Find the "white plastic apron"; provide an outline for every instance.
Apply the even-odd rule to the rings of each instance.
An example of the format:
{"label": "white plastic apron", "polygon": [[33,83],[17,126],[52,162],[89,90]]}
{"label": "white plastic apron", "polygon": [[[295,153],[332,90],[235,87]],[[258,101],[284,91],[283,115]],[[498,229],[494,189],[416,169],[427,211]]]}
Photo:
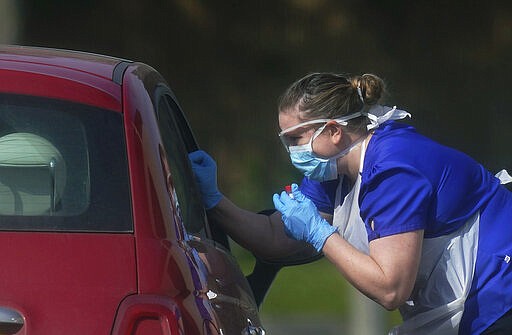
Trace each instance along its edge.
{"label": "white plastic apron", "polygon": [[350,192],[346,195],[344,199],[341,199],[342,191],[343,177],[340,181],[336,192],[335,205],[333,220],[333,226],[337,227],[340,235],[353,246],[360,251],[369,255],[368,237],[364,223],[360,216],[360,210],[358,202],[361,182],[361,173],[363,165],[366,148],[366,140],[362,142],[361,151],[359,172],[356,180]]}
{"label": "white plastic apron", "polygon": [[[423,240],[422,254],[418,273],[411,299],[399,309],[405,322],[392,329],[388,334],[441,334],[457,334],[464,307],[465,302],[471,286],[478,247],[479,212],[467,221],[463,227],[452,234],[434,238],[427,238]],[[358,200],[361,181],[361,173],[359,173],[352,189],[341,202],[341,189],[343,180],[339,182],[336,198],[333,223],[338,229],[339,234],[356,248],[364,253],[369,254],[368,237],[364,223],[360,216]],[[512,179],[505,170],[496,175],[504,184]],[[366,141],[362,143],[359,172],[362,170],[366,148]]]}

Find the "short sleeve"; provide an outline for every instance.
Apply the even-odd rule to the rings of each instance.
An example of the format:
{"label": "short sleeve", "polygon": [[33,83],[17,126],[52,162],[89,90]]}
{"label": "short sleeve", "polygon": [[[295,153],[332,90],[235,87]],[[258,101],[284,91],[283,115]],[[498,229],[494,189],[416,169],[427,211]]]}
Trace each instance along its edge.
{"label": "short sleeve", "polygon": [[336,192],[339,180],[335,180],[324,182],[320,182],[304,177],[299,187],[300,191],[307,197],[311,199],[315,204],[318,210],[323,213],[332,214],[334,213],[334,205]]}
{"label": "short sleeve", "polygon": [[415,168],[395,162],[387,162],[383,164],[374,166],[368,171],[363,171],[361,189],[359,200],[361,216],[365,223],[369,241],[382,237],[417,230],[425,229],[427,224],[433,196],[432,186],[429,180]]}

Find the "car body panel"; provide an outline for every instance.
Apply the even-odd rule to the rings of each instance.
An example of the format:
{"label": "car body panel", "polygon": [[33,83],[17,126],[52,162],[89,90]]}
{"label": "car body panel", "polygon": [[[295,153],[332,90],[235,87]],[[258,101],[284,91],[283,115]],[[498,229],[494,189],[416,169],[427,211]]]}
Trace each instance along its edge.
{"label": "car body panel", "polygon": [[[235,260],[228,250],[213,240],[187,156],[197,146],[175,97],[165,80],[153,69],[145,64],[97,55],[48,49],[0,46],[0,92],[63,100],[123,113],[132,212],[133,230],[118,233],[98,232],[58,232],[0,231],[0,247],[7,260],[0,270],[0,308],[5,307],[21,314],[25,324],[18,334],[138,334],[242,334],[245,330],[262,330],[252,291]],[[173,106],[166,112],[181,120],[177,129],[180,152],[174,152],[162,131],[160,106],[163,101]],[[185,190],[176,186],[185,180]],[[183,169],[177,172],[175,162]]]}
{"label": "car body panel", "polygon": [[21,334],[74,334],[80,329],[80,334],[97,334],[111,328],[118,304],[128,294],[133,294],[137,292],[134,258],[134,238],[126,234],[35,233],[19,232],[0,232],[0,244],[2,252],[2,265],[0,269],[0,306],[11,308],[20,312],[25,318],[25,325]]}

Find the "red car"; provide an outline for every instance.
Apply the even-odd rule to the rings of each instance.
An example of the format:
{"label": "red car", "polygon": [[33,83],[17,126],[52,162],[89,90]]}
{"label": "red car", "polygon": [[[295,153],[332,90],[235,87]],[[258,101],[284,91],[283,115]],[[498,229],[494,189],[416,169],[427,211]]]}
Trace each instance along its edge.
{"label": "red car", "polygon": [[0,247],[2,259],[0,269],[0,334],[126,334],[139,335],[180,334],[264,334],[252,289],[230,252],[225,235],[208,222],[188,159],[188,153],[198,148],[175,96],[164,79],[153,68],[141,63],[94,54],[39,48],[0,46]]}

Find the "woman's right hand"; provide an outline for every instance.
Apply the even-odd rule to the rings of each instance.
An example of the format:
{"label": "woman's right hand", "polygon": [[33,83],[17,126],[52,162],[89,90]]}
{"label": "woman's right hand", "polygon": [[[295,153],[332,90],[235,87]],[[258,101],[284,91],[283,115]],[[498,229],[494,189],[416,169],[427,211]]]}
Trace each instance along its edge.
{"label": "woman's right hand", "polygon": [[219,191],[217,185],[217,168],[216,163],[212,157],[202,150],[199,150],[189,153],[189,157],[195,177],[201,192],[204,205],[206,209],[210,209],[216,206],[223,196]]}

